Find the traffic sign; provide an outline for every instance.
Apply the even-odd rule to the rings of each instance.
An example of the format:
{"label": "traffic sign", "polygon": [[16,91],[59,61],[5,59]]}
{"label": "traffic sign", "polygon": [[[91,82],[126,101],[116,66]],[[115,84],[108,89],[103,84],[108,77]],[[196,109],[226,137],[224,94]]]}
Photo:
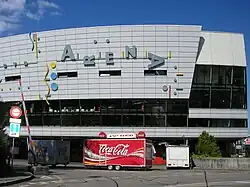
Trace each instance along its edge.
{"label": "traffic sign", "polygon": [[10,116],[17,119],[18,117],[19,119],[22,115],[22,111],[21,108],[17,106],[13,106],[10,110]]}
{"label": "traffic sign", "polygon": [[20,123],[10,123],[9,133],[9,137],[19,137],[20,135]]}
{"label": "traffic sign", "polygon": [[21,125],[21,119],[11,118],[9,118],[9,122],[12,123],[20,123]]}

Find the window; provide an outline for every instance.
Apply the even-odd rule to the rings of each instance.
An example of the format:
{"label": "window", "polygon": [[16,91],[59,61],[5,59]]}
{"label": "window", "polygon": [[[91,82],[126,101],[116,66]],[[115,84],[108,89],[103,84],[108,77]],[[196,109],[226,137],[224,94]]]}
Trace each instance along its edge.
{"label": "window", "polygon": [[108,76],[121,76],[121,70],[112,70],[108,71],[99,71],[99,76],[102,76],[100,77],[105,76],[103,77]]}
{"label": "window", "polygon": [[211,108],[230,108],[230,96],[231,92],[230,94],[231,89],[229,88],[212,88],[211,95]]}
{"label": "window", "polygon": [[166,105],[166,101],[162,100],[151,99],[147,100],[145,102],[145,113],[150,114],[150,113],[154,114],[158,114],[165,113]]}
{"label": "window", "polygon": [[64,113],[77,113],[75,112],[79,111],[79,100],[77,99],[73,99],[75,100],[60,100],[60,104],[61,112]]}
{"label": "window", "polygon": [[128,126],[126,127],[133,126],[142,127],[143,125],[143,116],[141,115],[123,115],[123,126]]}
{"label": "window", "polygon": [[64,115],[60,118],[62,118],[62,126],[80,126],[80,117],[79,113],[75,113],[75,114],[74,116],[70,115]]}
{"label": "window", "polygon": [[213,66],[212,69],[212,84],[215,85],[220,86],[227,85],[231,85],[231,77],[232,67],[226,66]]}
{"label": "window", "polygon": [[233,67],[233,85],[238,86],[244,86],[245,84],[245,68],[243,67]]}
{"label": "window", "polygon": [[245,88],[233,88],[232,93],[232,108],[237,109],[246,109],[247,107],[246,99],[247,95],[246,96]]}
{"label": "window", "polygon": [[84,126],[101,126],[100,116],[98,115],[81,115],[81,125]]}
{"label": "window", "polygon": [[243,119],[231,119],[231,127],[238,128],[246,128],[247,126],[247,120]]}
{"label": "window", "polygon": [[85,100],[83,99],[79,101],[80,105],[80,111],[83,112],[100,112],[100,100],[98,99],[87,99]]}
{"label": "window", "polygon": [[209,108],[210,96],[210,88],[200,87],[192,87],[190,95],[190,100],[189,107],[192,108]]}
{"label": "window", "polygon": [[74,77],[78,77],[78,73],[76,72],[58,72],[57,74],[58,78],[63,78]]}
{"label": "window", "polygon": [[13,81],[17,81],[17,80],[21,79],[21,75],[17,75],[15,76],[11,76],[5,77],[5,82]]}
{"label": "window", "polygon": [[150,76],[163,75],[167,75],[167,70],[144,70],[144,76]]}
{"label": "window", "polygon": [[122,110],[122,108],[121,103],[122,103],[120,99],[113,99],[109,100],[107,99],[103,99],[102,101],[101,99],[100,112],[103,113],[114,113],[121,114]]}
{"label": "window", "polygon": [[194,76],[193,80],[193,84],[210,84],[210,76],[211,66],[201,65],[196,65],[195,68]]}
{"label": "window", "polygon": [[208,127],[208,125],[209,119],[204,119],[200,118],[202,119],[199,118],[195,119],[197,118],[192,118],[188,120],[188,126],[191,127]]}
{"label": "window", "polygon": [[123,112],[124,114],[137,113],[143,113],[145,110],[145,103],[147,103],[143,100],[137,99],[139,100],[135,99],[126,99],[128,100],[123,100],[122,102],[123,108]]}
{"label": "window", "polygon": [[189,113],[188,100],[180,99],[172,99],[167,101],[167,113],[170,114],[179,114],[184,115],[182,114],[187,114]]}
{"label": "window", "polygon": [[43,123],[43,126],[60,126],[61,124],[60,116],[59,115],[57,116],[53,116],[45,115],[47,116],[43,116],[43,121],[42,119]]}
{"label": "window", "polygon": [[42,123],[43,119],[42,121],[42,116],[41,115],[39,116],[33,116],[29,115],[28,119],[29,117],[29,123],[33,125],[31,126],[42,126],[43,124]]}
{"label": "window", "polygon": [[211,119],[210,126],[211,127],[230,127],[230,120],[228,119]]}
{"label": "window", "polygon": [[121,117],[123,116],[119,115],[103,115],[102,118],[102,126],[121,126]]}
{"label": "window", "polygon": [[167,116],[167,126],[170,127],[187,127],[187,121],[188,117],[186,116]]}
{"label": "window", "polygon": [[145,115],[145,126],[152,127],[161,127],[165,126],[165,115],[155,114],[157,115]]}

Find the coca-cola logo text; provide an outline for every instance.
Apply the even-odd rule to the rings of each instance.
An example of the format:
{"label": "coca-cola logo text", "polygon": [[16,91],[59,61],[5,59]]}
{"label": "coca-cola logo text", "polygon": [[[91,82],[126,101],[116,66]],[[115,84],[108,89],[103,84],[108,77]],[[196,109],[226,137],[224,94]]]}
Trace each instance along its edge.
{"label": "coca-cola logo text", "polygon": [[128,154],[128,149],[130,145],[128,144],[119,144],[115,146],[110,147],[106,144],[101,144],[98,146],[100,146],[99,150],[99,154],[103,155],[116,156],[127,156]]}

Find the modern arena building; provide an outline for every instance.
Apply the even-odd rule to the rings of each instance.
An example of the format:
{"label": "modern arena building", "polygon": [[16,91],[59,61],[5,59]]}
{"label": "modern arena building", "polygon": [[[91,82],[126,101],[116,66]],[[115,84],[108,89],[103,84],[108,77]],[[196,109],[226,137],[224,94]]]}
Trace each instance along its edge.
{"label": "modern arena building", "polygon": [[[105,26],[65,29],[25,34],[0,38],[0,90],[2,125],[8,128],[10,106],[20,105],[20,91],[18,80],[21,79],[32,136],[36,138],[71,139],[71,160],[81,160],[81,148],[83,139],[87,137],[96,137],[100,131],[109,133],[132,132],[145,131],[146,135],[157,143],[161,141],[166,141],[173,144],[188,143],[193,151],[200,132],[205,130],[217,138],[223,154],[230,154],[230,143],[248,136],[247,120],[246,59],[243,34],[203,31],[201,26],[185,25],[125,25],[123,26]],[[19,140],[20,152],[25,151],[27,131],[24,120],[22,120],[21,136]]]}

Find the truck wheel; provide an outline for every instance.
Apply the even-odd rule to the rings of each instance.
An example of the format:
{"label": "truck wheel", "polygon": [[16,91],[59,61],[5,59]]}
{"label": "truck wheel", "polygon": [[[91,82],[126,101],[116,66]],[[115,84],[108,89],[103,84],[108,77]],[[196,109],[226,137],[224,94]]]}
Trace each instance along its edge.
{"label": "truck wheel", "polygon": [[118,171],[122,168],[121,167],[120,165],[116,165],[115,168],[116,171]]}
{"label": "truck wheel", "polygon": [[108,170],[112,170],[113,168],[112,164],[111,166],[110,164],[108,167]]}

